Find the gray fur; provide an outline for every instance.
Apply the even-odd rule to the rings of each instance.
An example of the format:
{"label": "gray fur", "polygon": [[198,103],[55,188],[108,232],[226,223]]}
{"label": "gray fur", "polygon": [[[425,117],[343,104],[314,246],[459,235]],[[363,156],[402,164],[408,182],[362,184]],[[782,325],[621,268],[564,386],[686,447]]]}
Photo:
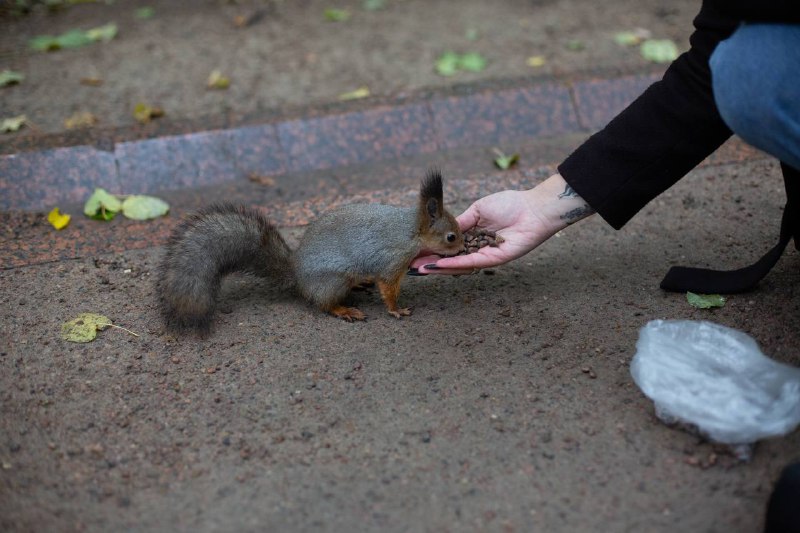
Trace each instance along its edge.
{"label": "gray fur", "polygon": [[[256,210],[229,205],[212,206],[189,217],[176,228],[167,245],[167,251],[161,265],[158,286],[162,313],[168,325],[175,329],[195,329],[204,334],[209,331],[223,275],[236,271],[270,278],[280,287],[296,287],[303,296],[324,310],[332,311],[342,301],[353,286],[368,280],[382,281],[396,287],[411,261],[423,248],[442,253],[460,248],[460,242],[448,243],[445,236],[450,233],[460,234],[455,218],[443,210],[441,174],[432,169],[421,184],[418,207],[405,208],[376,204],[351,204],[334,209],[308,226],[297,251],[291,251],[274,226]],[[426,213],[431,204],[435,208],[436,216]]]}
{"label": "gray fur", "polygon": [[322,216],[307,229],[295,254],[295,274],[300,292],[308,299],[324,308],[340,302],[356,282],[369,278],[382,279],[383,275],[406,270],[407,266],[420,249],[416,227],[417,213],[416,208],[405,208],[376,204],[353,204],[340,207]]}
{"label": "gray fur", "polygon": [[176,329],[196,329],[204,333],[208,332],[214,312],[216,299],[220,288],[222,276],[236,270],[274,279],[281,287],[294,285],[291,264],[291,251],[275,228],[257,210],[229,205],[214,205],[187,218],[176,228],[167,244],[167,252],[160,267],[159,290],[162,314],[168,325]]}

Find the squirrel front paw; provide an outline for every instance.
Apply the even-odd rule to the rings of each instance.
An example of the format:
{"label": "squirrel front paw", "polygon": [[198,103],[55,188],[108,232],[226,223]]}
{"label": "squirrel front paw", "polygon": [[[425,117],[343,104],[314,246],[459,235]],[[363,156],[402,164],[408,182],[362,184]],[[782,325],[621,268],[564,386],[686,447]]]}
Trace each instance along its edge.
{"label": "squirrel front paw", "polygon": [[388,311],[390,315],[394,316],[394,317],[399,319],[403,316],[410,316],[412,313],[410,308],[396,308],[398,309]]}

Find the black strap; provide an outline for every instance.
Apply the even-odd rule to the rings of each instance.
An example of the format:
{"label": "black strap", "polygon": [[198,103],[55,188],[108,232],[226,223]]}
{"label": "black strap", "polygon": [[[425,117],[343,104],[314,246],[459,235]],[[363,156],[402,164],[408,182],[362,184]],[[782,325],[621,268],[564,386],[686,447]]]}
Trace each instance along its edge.
{"label": "black strap", "polygon": [[781,163],[787,196],[787,201],[783,215],[779,242],[759,260],[754,265],[731,271],[718,271],[704,268],[672,267],[662,281],[660,287],[664,290],[678,292],[688,291],[709,294],[713,293],[726,294],[742,292],[752,289],[769,272],[779,259],[790,240],[795,237],[795,248],[800,249],[800,171],[784,163]]}

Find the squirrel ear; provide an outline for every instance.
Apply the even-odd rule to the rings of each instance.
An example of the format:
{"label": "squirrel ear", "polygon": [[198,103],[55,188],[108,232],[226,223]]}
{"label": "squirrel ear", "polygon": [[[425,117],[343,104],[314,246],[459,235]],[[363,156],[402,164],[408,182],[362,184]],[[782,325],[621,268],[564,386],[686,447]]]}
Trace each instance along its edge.
{"label": "squirrel ear", "polygon": [[428,198],[426,205],[426,210],[429,217],[431,221],[431,224],[441,216],[441,205],[439,201],[435,198]]}
{"label": "squirrel ear", "polygon": [[421,184],[420,191],[420,206],[422,211],[427,214],[430,224],[439,219],[443,213],[443,192],[441,171],[437,168],[430,168]]}

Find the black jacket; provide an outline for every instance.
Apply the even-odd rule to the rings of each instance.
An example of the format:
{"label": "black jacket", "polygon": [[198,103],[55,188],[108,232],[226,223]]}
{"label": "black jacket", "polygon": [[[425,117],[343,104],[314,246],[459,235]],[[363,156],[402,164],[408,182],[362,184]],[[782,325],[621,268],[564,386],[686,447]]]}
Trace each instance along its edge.
{"label": "black jacket", "polygon": [[613,227],[619,229],[647,203],[675,183],[728,139],[733,134],[719,115],[712,93],[709,59],[718,43],[732,34],[741,22],[771,22],[800,23],[800,4],[795,0],[705,0],[694,22],[695,31],[690,38],[691,48],[671,64],[661,81],[655,83],[604,128],[585,142],[560,165],[558,170],[575,191]]}

